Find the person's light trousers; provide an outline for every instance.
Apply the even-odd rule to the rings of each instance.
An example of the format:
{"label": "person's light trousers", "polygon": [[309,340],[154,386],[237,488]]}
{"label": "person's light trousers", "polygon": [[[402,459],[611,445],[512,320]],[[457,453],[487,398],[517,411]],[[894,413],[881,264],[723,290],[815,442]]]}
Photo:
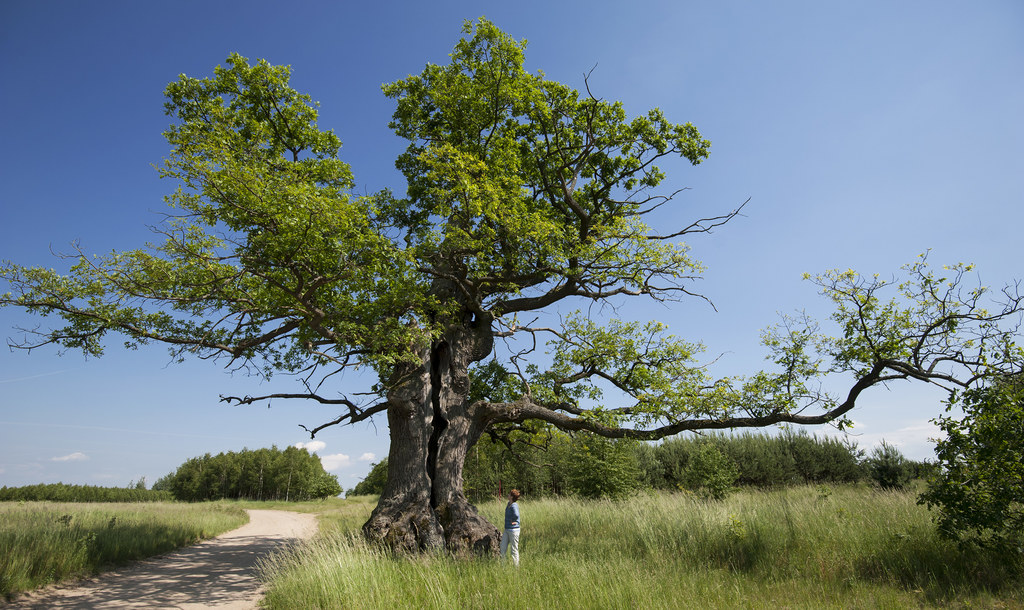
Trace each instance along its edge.
{"label": "person's light trousers", "polygon": [[519,549],[518,551],[520,530],[519,528],[513,529],[505,529],[502,536],[500,544],[500,554],[503,559],[507,554],[511,556],[512,561],[515,566],[519,566]]}

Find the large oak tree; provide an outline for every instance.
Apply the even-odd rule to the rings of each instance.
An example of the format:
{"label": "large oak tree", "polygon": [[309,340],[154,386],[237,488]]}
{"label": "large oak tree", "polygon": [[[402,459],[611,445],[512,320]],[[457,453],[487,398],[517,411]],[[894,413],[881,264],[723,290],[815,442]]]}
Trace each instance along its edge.
{"label": "large oak tree", "polygon": [[[1,273],[11,287],[1,302],[65,321],[23,341],[23,348],[50,343],[98,355],[109,332],[121,333],[132,343],[168,343],[176,357],[222,358],[256,372],[291,371],[303,381],[294,391],[226,399],[245,404],[276,397],[313,400],[336,407],[337,417],[309,431],[386,414],[391,440],[387,486],[363,531],[396,549],[495,553],[499,534],[462,495],[462,467],[468,449],[487,431],[506,433],[534,422],[616,438],[654,439],[690,430],[841,421],[867,387],[907,377],[959,388],[1020,367],[1021,353],[1014,340],[1022,299],[1014,288],[996,294],[994,310],[983,309],[986,290],[966,288],[967,266],[954,267],[946,279],[935,277],[923,259],[907,267],[905,284],[840,271],[813,278],[836,306],[837,338],[826,338],[809,319],[786,320],[763,337],[776,367],[743,379],[714,379],[696,358],[701,346],[672,337],[661,324],[611,320],[603,325],[583,314],[560,316],[558,324],[534,322],[559,305],[639,298],[669,300],[693,296],[692,282],[703,270],[679,240],[729,222],[736,211],[658,232],[646,223],[677,194],[659,191],[661,160],[680,157],[695,165],[708,156],[709,144],[693,125],[672,123],[657,109],[631,119],[621,106],[524,70],[524,45],[484,20],[468,24],[449,61],[383,87],[397,105],[390,126],[410,143],[396,163],[408,183],[406,194],[357,195],[349,167],[338,158],[339,138],[317,126],[317,104],[288,86],[290,69],[233,55],[207,79],[182,76],[166,89],[170,152],[160,172],[180,185],[167,199],[174,212],[160,228],[165,241],[148,249],[80,259],[67,275],[5,262]],[[508,371],[505,391],[469,399],[473,364],[501,357],[489,370]],[[378,380],[368,401],[344,394],[337,374],[353,367],[374,371]],[[826,373],[841,373],[851,384],[842,396],[827,395],[815,381]]]}

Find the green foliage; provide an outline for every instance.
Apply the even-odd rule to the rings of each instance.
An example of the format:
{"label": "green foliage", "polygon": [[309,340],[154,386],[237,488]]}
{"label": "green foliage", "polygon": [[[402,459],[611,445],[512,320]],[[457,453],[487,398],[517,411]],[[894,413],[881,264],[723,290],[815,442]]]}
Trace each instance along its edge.
{"label": "green foliage", "polygon": [[871,455],[866,461],[867,470],[871,479],[881,488],[889,490],[894,489],[903,490],[912,478],[914,470],[912,466],[895,446],[883,441],[880,446],[873,449]]}
{"label": "green foliage", "polygon": [[502,490],[517,488],[527,497],[537,498],[552,495],[571,495],[589,498],[621,498],[631,495],[644,486],[638,458],[640,442],[619,439],[614,440],[587,433],[566,434],[558,432],[549,432],[540,444],[514,444],[512,450],[504,443],[485,437],[471,450],[466,462],[464,474],[464,490],[468,497],[478,500],[493,498]]}
{"label": "green foliage", "polygon": [[949,407],[960,406],[964,417],[945,416],[935,420],[947,437],[937,442],[936,451],[941,470],[921,496],[921,501],[938,509],[938,526],[943,534],[954,539],[971,540],[990,545],[1018,548],[1024,543],[1024,384],[1019,377],[987,387],[968,391],[951,399]]}
{"label": "green foliage", "polygon": [[634,494],[640,486],[640,473],[636,457],[636,446],[639,442],[626,439],[608,439],[594,434],[578,433],[568,439],[567,448],[571,455],[571,459],[567,460],[565,473],[567,492],[587,498],[622,498]]}
{"label": "green foliage", "polygon": [[[108,332],[123,333],[129,346],[156,341],[170,345],[175,358],[221,356],[260,375],[303,371],[322,378],[349,367],[365,366],[378,372],[377,396],[384,401],[396,366],[419,359],[423,348],[468,320],[522,334],[518,316],[575,296],[597,302],[618,295],[678,297],[702,267],[675,238],[720,224],[721,218],[696,222],[690,229],[668,236],[656,235],[642,219],[673,197],[652,192],[666,178],[658,163],[678,157],[696,166],[709,155],[710,144],[691,123],[672,123],[658,109],[630,118],[621,104],[585,94],[525,69],[524,45],[486,20],[468,21],[447,65],[427,65],[421,73],[383,86],[384,94],[396,102],[390,128],[410,143],[395,163],[408,182],[405,194],[356,195],[350,167],[338,158],[340,138],[318,126],[318,104],[290,86],[291,68],[233,54],[206,79],[182,75],[166,88],[166,113],[175,121],[164,134],[171,148],[160,174],[179,185],[166,199],[174,210],[160,230],[166,241],[151,248],[89,258],[83,254],[68,275],[5,262],[0,273],[14,288],[0,302],[60,318],[66,326],[45,331],[45,341],[99,356]],[[690,413],[683,399],[702,369],[688,365],[696,347],[663,334],[661,326],[614,321],[606,330],[577,318],[563,332],[575,345],[557,353],[562,369],[593,360],[639,399],[629,418],[645,424]],[[357,421],[384,409],[383,402],[368,408],[307,393],[275,395],[345,404],[350,411],[338,421]],[[587,380],[536,375],[537,397],[557,394]],[[540,403],[527,419],[546,419],[551,406]],[[616,336],[635,338],[618,346],[618,357],[607,348]],[[270,397],[234,397],[243,404]],[[600,414],[587,423],[616,420]]]}
{"label": "green foliage", "polygon": [[171,492],[171,484],[174,478],[174,474],[173,472],[159,478],[153,485],[152,488],[155,491],[164,491]]}
{"label": "green foliage", "polygon": [[85,485],[49,484],[41,484],[18,487],[0,487],[0,501],[40,501],[63,502],[165,502],[174,499],[168,490],[145,490],[144,481],[140,480],[137,484],[124,488],[101,487]]}
{"label": "green foliage", "polygon": [[[534,379],[532,391],[538,396],[554,401],[560,398],[584,399],[606,403],[603,384],[609,383],[618,392],[625,392],[635,400],[633,407],[628,410],[596,407],[588,411],[588,418],[609,426],[616,426],[630,420],[646,425],[665,419],[674,420],[690,415],[710,413],[720,408],[718,402],[722,397],[715,392],[703,397],[697,389],[709,381],[700,367],[695,366],[695,356],[703,348],[668,334],[664,324],[653,322],[643,324],[612,319],[603,327],[578,311],[563,321],[558,338],[549,342],[555,360],[549,370]],[[570,388],[562,380],[577,378]]]}
{"label": "green foliage", "polygon": [[382,313],[398,299],[414,302],[403,282],[403,260],[392,242],[372,225],[374,200],[349,194],[354,182],[348,165],[336,158],[341,142],[333,132],[318,129],[316,103],[289,87],[290,68],[233,55],[208,78],[181,77],[166,88],[166,113],[176,120],[164,135],[172,149],[159,173],[180,185],[166,200],[174,211],[160,230],[166,240],[149,251],[137,250],[90,258],[82,255],[67,277],[50,270],[4,265],[4,275],[16,285],[32,284],[14,300],[41,315],[61,315],[68,323],[55,342],[99,356],[107,331],[125,333],[129,347],[156,340],[170,344],[175,357],[226,355],[264,375],[332,361],[324,349],[312,349],[312,342],[329,338],[344,346],[357,344],[382,357],[395,350],[395,342],[407,347],[408,334],[398,319]]}
{"label": "green foliage", "polygon": [[487,500],[506,493],[509,489],[517,488],[527,497],[537,497],[566,492],[565,469],[569,454],[564,450],[565,440],[560,434],[538,439],[538,444],[513,444],[514,452],[501,440],[486,436],[470,449],[464,464],[464,493],[474,501]]}
{"label": "green foliage", "polygon": [[638,481],[640,489],[656,489],[663,486],[665,479],[663,465],[659,458],[660,454],[660,447],[648,442],[640,442],[635,445],[634,450],[635,460],[638,471]]}
{"label": "green foliage", "polygon": [[731,490],[733,485],[738,477],[738,469],[732,460],[711,443],[701,443],[690,456],[687,464],[680,477],[680,484],[685,488],[705,497],[717,500],[725,498]]}
{"label": "green foliage", "polygon": [[692,455],[704,444],[714,445],[736,467],[735,483],[740,486],[775,487],[807,483],[835,483],[854,482],[861,479],[863,472],[860,462],[863,454],[852,442],[829,437],[812,436],[802,431],[785,431],[777,435],[744,433],[735,435],[715,434],[698,437],[678,437],[665,440],[654,448],[660,467],[651,477],[655,488],[672,489],[683,484],[683,476]]}
{"label": "green foliage", "polygon": [[939,475],[941,470],[940,466],[937,461],[927,460],[920,461],[907,459],[907,463],[913,480],[917,480],[928,481]]}
{"label": "green foliage", "polygon": [[[712,434],[699,437],[675,437],[657,444],[605,439],[595,435],[580,433],[572,436],[550,431],[528,435],[520,431],[511,447],[486,435],[469,451],[464,468],[464,493],[473,501],[483,501],[499,495],[499,489],[518,488],[531,498],[573,495],[590,498],[627,496],[641,489],[687,489],[716,497],[733,486],[771,488],[807,484],[840,484],[860,481],[869,475],[864,453],[852,441],[787,430],[780,434]],[[348,493],[355,495],[379,494],[387,479],[385,460],[373,467],[367,477]],[[903,474],[915,479],[924,477],[935,466],[902,458]]]}
{"label": "green foliage", "polygon": [[384,458],[381,462],[372,464],[369,472],[364,479],[357,484],[354,488],[347,491],[346,496],[380,495],[382,493],[387,480],[388,459]]}
{"label": "green foliage", "polygon": [[[498,496],[500,491],[518,488],[525,497],[538,498],[553,495],[571,495],[589,498],[623,498],[645,487],[640,462],[647,446],[635,441],[605,439],[597,435],[581,433],[573,436],[551,432],[542,445],[514,444],[514,451],[502,442],[484,436],[470,451],[464,467],[464,494],[473,501],[483,501]],[[372,467],[366,478],[349,491],[348,495],[367,495],[380,494],[387,480],[387,459]]]}
{"label": "green foliage", "polygon": [[[487,326],[460,369],[493,353],[493,335],[533,342],[542,331],[550,336],[550,370],[523,373],[506,399],[523,399],[512,424],[539,419],[562,429],[651,441],[688,430],[844,421],[863,389],[898,378],[971,385],[1023,358],[1014,329],[1000,323],[1021,313],[1020,295],[1008,289],[1001,309],[991,314],[983,307],[987,291],[963,283],[972,266],[956,264],[937,276],[922,259],[906,267],[902,283],[840,270],[813,279],[835,306],[837,337],[827,336],[807,317],[788,318],[762,335],[773,369],[734,379],[713,379],[696,359],[703,346],[672,336],[662,324],[610,320],[603,326],[581,314],[566,316],[558,329],[530,329],[520,319],[572,298],[598,303],[620,297],[684,298],[703,268],[679,239],[721,225],[737,211],[666,232],[653,231],[647,219],[674,195],[656,192],[666,177],[657,164],[679,158],[696,166],[709,156],[710,144],[691,123],[671,123],[658,108],[631,118],[620,103],[578,91],[525,68],[525,45],[483,18],[465,25],[448,63],[382,86],[396,106],[389,126],[409,143],[395,163],[407,181],[405,194],[357,195],[349,166],[338,158],[340,138],[318,125],[318,104],[290,86],[291,68],[231,55],[205,79],[182,75],[165,89],[169,152],[160,174],[178,184],[166,200],[174,211],[160,229],[165,241],[150,248],[90,258],[82,254],[68,274],[4,262],[0,275],[11,287],[0,302],[61,319],[58,327],[40,331],[41,341],[99,356],[109,332],[124,334],[129,347],[155,341],[169,345],[175,357],[224,358],[260,375],[303,371],[306,392],[228,398],[246,404],[275,397],[308,398],[349,408],[332,424],[363,420],[385,410],[399,364],[420,365],[427,345]],[[350,367],[367,367],[379,374],[375,398],[361,405],[310,390]],[[814,380],[829,373],[854,374],[854,388],[842,399],[824,394]],[[493,420],[512,417],[510,408],[479,406]],[[604,406],[608,384],[616,389],[615,406]]]}
{"label": "green foliage", "polygon": [[[737,465],[738,471],[737,484],[766,488],[792,485],[803,480],[803,473],[799,472],[796,450],[807,446],[801,443],[793,443],[784,435],[773,436],[745,433],[737,436],[718,436],[713,439],[732,460]],[[807,463],[801,459],[800,464]]]}
{"label": "green foliage", "polygon": [[[661,231],[651,229],[674,193],[657,192],[666,176],[657,164],[680,159],[696,165],[708,157],[710,144],[691,123],[672,123],[657,108],[630,118],[622,104],[571,88],[525,69],[525,44],[483,19],[466,23],[448,63],[382,86],[396,106],[389,126],[409,143],[395,163],[406,179],[405,193],[358,194],[349,166],[338,158],[340,138],[318,126],[318,105],[289,85],[291,69],[233,54],[207,78],[181,77],[166,88],[169,154],[160,172],[178,186],[166,199],[173,211],[159,230],[164,241],[149,248],[90,258],[81,253],[68,273],[3,262],[0,277],[10,286],[0,303],[59,320],[23,346],[48,344],[100,356],[110,333],[123,334],[128,348],[155,341],[169,345],[174,358],[226,359],[232,367],[269,377],[278,372],[301,374],[301,392],[224,398],[244,405],[274,398],[310,399],[344,408],[331,425],[357,422],[414,404],[429,411],[424,397],[446,397],[450,429],[493,433],[493,445],[478,444],[467,467],[466,488],[475,496],[502,484],[596,497],[625,495],[650,476],[655,460],[634,445],[689,431],[837,422],[841,427],[866,388],[906,379],[970,388],[997,374],[1020,370],[1024,352],[1016,343],[1024,299],[1013,284],[997,294],[990,314],[990,291],[967,282],[971,265],[955,265],[935,273],[922,255],[897,281],[835,269],[813,279],[834,306],[835,337],[806,316],[787,318],[762,334],[771,368],[742,378],[714,379],[699,360],[703,346],[671,335],[663,324],[611,319],[602,324],[580,313],[563,316],[558,328],[530,327],[572,299],[595,305],[630,297],[685,299],[703,269],[681,238],[710,231],[735,217],[739,210]],[[338,484],[294,452],[285,461],[262,450],[251,455],[194,458],[158,486],[184,499],[309,497],[332,492]],[[725,446],[702,450],[691,466],[697,474],[729,473],[723,455],[735,462],[739,479],[767,485],[852,479],[849,449],[795,437],[784,447],[746,447],[740,460]],[[336,393],[331,384],[352,368],[376,372],[370,398],[357,404]],[[480,378],[494,387],[467,400],[473,386],[464,383],[469,365],[502,354],[508,363],[481,366]],[[555,466],[548,467],[529,449],[512,464],[499,444],[549,445]],[[681,453],[663,468],[662,479],[675,485],[687,472]],[[829,396],[818,381],[829,374],[852,381],[848,391]],[[434,445],[461,458],[462,445],[447,442]],[[509,350],[494,350],[496,336],[508,342]],[[423,455],[415,468],[439,463]],[[433,426],[425,413],[413,426]],[[546,337],[548,354],[536,353]]]}
{"label": "green foliage", "polygon": [[510,311],[520,289],[574,275],[582,288],[619,285],[641,290],[650,278],[643,271],[654,269],[662,276],[688,275],[695,269],[683,247],[648,241],[638,213],[647,199],[641,194],[658,185],[665,176],[653,163],[664,157],[683,157],[695,165],[707,157],[710,144],[691,124],[671,124],[658,109],[629,120],[622,105],[589,96],[525,70],[525,46],[484,18],[464,26],[465,37],[457,43],[448,65],[427,65],[421,73],[383,86],[384,94],[397,101],[390,127],[410,144],[395,164],[406,176],[408,197],[389,209],[396,223],[408,229],[414,257],[438,268],[459,269],[462,265],[475,290],[496,297],[497,312]]}
{"label": "green foliage", "polygon": [[269,449],[247,450],[191,458],[181,465],[164,483],[176,499],[189,502],[224,499],[281,500],[296,501],[337,496],[343,491],[335,476],[325,472],[319,458],[306,450],[290,447],[283,450],[273,447]]}
{"label": "green foliage", "polygon": [[[569,438],[555,431],[551,426],[538,422],[527,422],[519,425],[495,425],[470,449],[464,464],[464,492],[470,499],[483,500],[502,495],[505,490],[517,487],[525,496],[538,497],[554,493],[567,493],[565,478],[568,459],[573,459],[566,447]],[[502,402],[515,400],[523,392],[524,382],[520,377],[511,373],[497,360],[492,359],[471,368],[470,401]]]}

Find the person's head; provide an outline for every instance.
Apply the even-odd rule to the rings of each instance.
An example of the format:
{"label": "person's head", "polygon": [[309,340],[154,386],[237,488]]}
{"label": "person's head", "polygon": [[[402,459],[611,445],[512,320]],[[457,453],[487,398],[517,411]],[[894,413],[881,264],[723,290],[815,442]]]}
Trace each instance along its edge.
{"label": "person's head", "polygon": [[516,489],[512,489],[510,492],[509,496],[510,502],[515,502],[519,499],[520,495],[520,491]]}

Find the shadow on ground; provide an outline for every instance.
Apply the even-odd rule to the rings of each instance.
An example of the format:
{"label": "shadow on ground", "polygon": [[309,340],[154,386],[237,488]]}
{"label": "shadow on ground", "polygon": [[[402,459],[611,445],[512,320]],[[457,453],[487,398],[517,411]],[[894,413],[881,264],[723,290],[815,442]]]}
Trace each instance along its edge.
{"label": "shadow on ground", "polygon": [[[255,608],[261,596],[255,570],[257,560],[270,552],[294,541],[316,527],[313,515],[301,515],[279,511],[250,511],[251,523],[234,531],[209,541],[70,585],[50,587],[16,599],[3,608],[89,609],[103,608]],[[301,522],[298,526],[294,523],[268,525],[268,521],[280,519],[284,514]]]}

